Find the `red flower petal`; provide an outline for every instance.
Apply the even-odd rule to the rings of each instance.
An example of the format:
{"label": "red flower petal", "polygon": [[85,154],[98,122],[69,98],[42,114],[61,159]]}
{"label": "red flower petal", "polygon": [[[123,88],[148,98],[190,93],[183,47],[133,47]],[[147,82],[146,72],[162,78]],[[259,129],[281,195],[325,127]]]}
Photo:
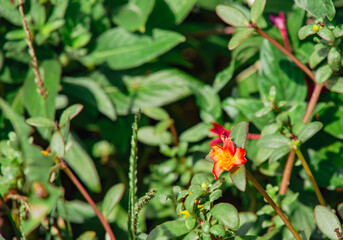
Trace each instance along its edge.
{"label": "red flower petal", "polygon": [[225,132],[226,131],[224,127],[221,125],[215,122],[210,123],[212,124],[214,128],[213,128],[209,130],[219,136],[223,133],[221,132]]}
{"label": "red flower petal", "polygon": [[229,151],[229,152],[232,156],[235,155],[236,149],[232,140],[230,139],[232,138],[227,138],[224,142],[223,146],[223,150],[225,151]]}
{"label": "red flower petal", "polygon": [[212,160],[216,162],[220,160],[223,156],[224,155],[224,151],[223,151],[222,147],[218,146],[219,145],[214,145],[213,147],[212,145],[212,149],[209,154],[209,155]]}
{"label": "red flower petal", "polygon": [[218,179],[218,178],[222,173],[223,171],[219,165],[219,162],[218,162],[214,163],[214,164],[212,172],[214,175],[216,179],[217,181]]}
{"label": "red flower petal", "polygon": [[246,152],[245,149],[239,148],[238,149],[237,147],[236,152],[234,156],[234,164],[237,165],[243,164],[248,160],[245,157]]}

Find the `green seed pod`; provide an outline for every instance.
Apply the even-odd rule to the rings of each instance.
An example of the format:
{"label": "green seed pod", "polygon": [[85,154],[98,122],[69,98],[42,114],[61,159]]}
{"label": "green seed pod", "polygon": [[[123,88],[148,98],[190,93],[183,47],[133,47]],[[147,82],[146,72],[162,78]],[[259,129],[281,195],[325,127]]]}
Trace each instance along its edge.
{"label": "green seed pod", "polygon": [[336,47],[332,47],[329,52],[328,57],[328,64],[332,71],[336,72],[340,70],[341,57],[341,53],[339,51]]}

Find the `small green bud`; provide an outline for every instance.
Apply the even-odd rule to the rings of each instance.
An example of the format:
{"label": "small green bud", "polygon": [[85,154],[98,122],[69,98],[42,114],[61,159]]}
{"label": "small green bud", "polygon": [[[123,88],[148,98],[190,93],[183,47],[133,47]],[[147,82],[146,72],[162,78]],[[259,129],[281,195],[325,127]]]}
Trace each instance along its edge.
{"label": "small green bud", "polygon": [[203,190],[207,190],[208,189],[208,185],[204,182],[202,182],[201,187]]}

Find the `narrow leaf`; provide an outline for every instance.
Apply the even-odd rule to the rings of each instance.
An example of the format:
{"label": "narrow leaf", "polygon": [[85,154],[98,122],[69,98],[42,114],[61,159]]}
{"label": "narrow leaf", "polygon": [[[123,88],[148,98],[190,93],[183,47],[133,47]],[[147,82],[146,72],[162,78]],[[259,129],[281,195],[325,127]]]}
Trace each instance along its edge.
{"label": "narrow leaf", "polygon": [[119,202],[124,194],[125,186],[125,185],[121,183],[113,186],[108,190],[104,198],[103,204],[102,211],[105,217],[107,218],[114,208]]}
{"label": "narrow leaf", "polygon": [[32,126],[37,127],[49,128],[53,128],[55,127],[55,123],[51,120],[47,118],[43,117],[34,117],[26,120],[27,123]]}
{"label": "narrow leaf", "polygon": [[248,19],[243,12],[236,8],[228,5],[218,5],[216,8],[216,12],[219,17],[226,23],[231,25],[235,27],[248,27],[249,25],[250,24]]}
{"label": "narrow leaf", "polygon": [[320,122],[313,122],[306,124],[306,125],[302,130],[301,135],[300,133],[298,137],[299,139],[303,144],[306,141],[318,132],[323,126],[324,125]]}
{"label": "narrow leaf", "polygon": [[262,138],[258,141],[257,145],[262,148],[277,148],[286,147],[291,145],[291,140],[285,136],[280,134],[274,134],[270,135],[262,136]]}
{"label": "narrow leaf", "polygon": [[255,30],[254,28],[247,28],[242,30],[233,36],[229,42],[228,46],[229,50],[232,50],[238,46],[253,34]]}
{"label": "narrow leaf", "polygon": [[249,124],[246,122],[241,122],[235,126],[231,131],[229,136],[232,140],[235,143],[236,147],[244,148],[247,139]]}
{"label": "narrow leaf", "polygon": [[251,21],[255,24],[262,14],[264,10],[266,2],[266,0],[255,0],[251,8],[251,12],[250,15]]}
{"label": "narrow leaf", "polygon": [[75,117],[82,111],[83,107],[83,105],[79,104],[75,104],[71,106],[70,106],[62,112],[59,122],[60,127],[61,126],[64,126],[69,119],[69,121],[71,120]]}

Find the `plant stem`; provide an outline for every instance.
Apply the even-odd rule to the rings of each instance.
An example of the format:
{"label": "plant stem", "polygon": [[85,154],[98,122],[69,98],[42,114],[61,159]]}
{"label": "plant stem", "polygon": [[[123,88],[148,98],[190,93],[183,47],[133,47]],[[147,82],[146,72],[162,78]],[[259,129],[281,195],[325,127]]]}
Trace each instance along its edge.
{"label": "plant stem", "polygon": [[47,98],[48,93],[44,85],[41,77],[39,71],[38,63],[34,48],[32,42],[33,38],[31,34],[26,20],[24,11],[23,6],[23,0],[19,0],[18,3],[20,14],[21,12],[23,26],[27,37],[26,41],[29,49],[29,53],[32,59],[33,70],[36,77],[35,82],[37,84],[38,88],[37,90],[40,95],[45,99]]}
{"label": "plant stem", "polygon": [[307,107],[307,109],[302,121],[304,122],[302,123],[308,123],[308,122],[313,111],[319,98],[321,92],[324,85],[324,83],[318,84],[316,82],[314,89]]}
{"label": "plant stem", "polygon": [[316,194],[319,201],[322,206],[325,206],[325,202],[318,186],[308,165],[302,153],[298,147],[297,149],[296,147],[295,152],[297,156],[300,160],[302,164],[302,165],[306,172],[314,188]]}
{"label": "plant stem", "polygon": [[14,231],[17,238],[17,239],[21,239],[22,236],[13,219],[10,211],[4,199],[0,193],[0,197],[2,204],[3,205],[6,212],[6,214],[7,214],[12,226]]}
{"label": "plant stem", "polygon": [[116,240],[115,236],[108,222],[99,210],[93,200],[87,192],[83,186],[64,161],[61,161],[60,165],[62,170],[64,171],[78,189],[86,200],[91,206],[92,207],[103,226],[109,236],[111,240]]}
{"label": "plant stem", "polygon": [[295,153],[292,149],[289,154],[287,159],[284,171],[282,176],[282,180],[281,182],[279,194],[283,195],[286,194],[288,187],[291,175],[294,162],[295,154]]}
{"label": "plant stem", "polygon": [[299,60],[291,53],[284,47],[280,44],[274,39],[269,35],[261,29],[256,26],[254,26],[255,29],[257,33],[266,39],[279,49],[282,52],[287,56],[303,71],[315,82],[315,77],[311,70],[308,68]]}
{"label": "plant stem", "polygon": [[295,238],[297,240],[302,240],[302,239],[298,233],[294,228],[290,222],[287,218],[283,213],[282,211],[270,197],[261,186],[249,171],[247,170],[246,172],[247,176],[251,182],[255,187],[262,195],[272,207],[275,211],[280,217],[285,224],[291,232]]}
{"label": "plant stem", "polygon": [[174,125],[175,122],[172,118],[171,121],[172,121],[171,123],[169,128],[170,128],[173,138],[174,145],[177,146],[179,145],[178,135],[175,127],[175,123]]}

